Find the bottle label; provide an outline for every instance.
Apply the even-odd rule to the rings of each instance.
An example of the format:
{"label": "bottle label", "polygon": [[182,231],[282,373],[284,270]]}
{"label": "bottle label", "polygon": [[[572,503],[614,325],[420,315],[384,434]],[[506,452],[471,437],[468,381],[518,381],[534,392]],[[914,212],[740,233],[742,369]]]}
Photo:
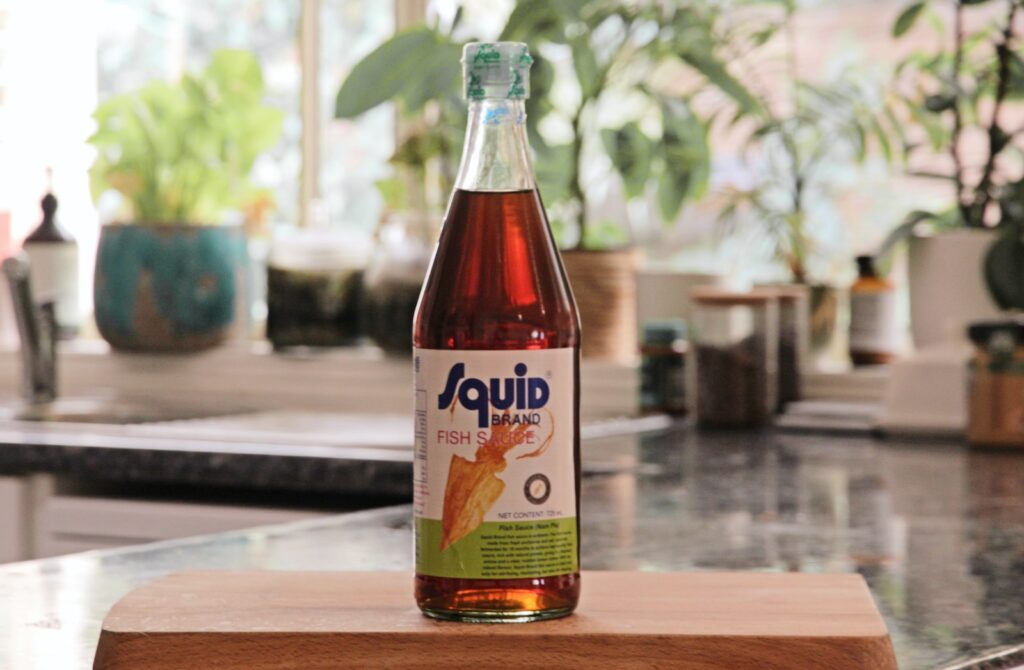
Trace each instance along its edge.
{"label": "bottle label", "polygon": [[566,574],[578,571],[574,415],[575,351],[570,348],[542,350],[482,351],[414,349],[416,407],[415,426],[414,501],[417,573],[439,577],[481,579],[528,578]]}
{"label": "bottle label", "polygon": [[850,297],[851,305],[850,338],[850,350],[877,353],[895,353],[899,347],[899,332],[896,321],[895,293],[891,291],[852,293]]}
{"label": "bottle label", "polygon": [[80,325],[78,282],[78,245],[74,242],[29,242],[24,245],[30,264],[30,280],[33,293],[33,299],[36,303],[55,302],[55,315],[58,327],[74,329]]}

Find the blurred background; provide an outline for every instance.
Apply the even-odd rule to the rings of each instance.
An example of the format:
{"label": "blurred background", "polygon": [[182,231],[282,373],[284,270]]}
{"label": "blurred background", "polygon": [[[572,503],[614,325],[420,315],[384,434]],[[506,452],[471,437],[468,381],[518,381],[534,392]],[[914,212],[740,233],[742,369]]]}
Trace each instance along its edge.
{"label": "blurred background", "polygon": [[[11,290],[0,293],[0,345],[9,363],[8,388],[29,403],[12,417],[137,423],[197,414],[167,404],[195,402],[200,388],[212,394],[205,413],[237,414],[224,395],[246,375],[256,375],[233,399],[252,406],[404,414],[406,399],[397,382],[406,375],[412,315],[458,168],[466,121],[459,57],[467,40],[525,40],[534,54],[527,124],[538,185],[581,312],[585,381],[584,412],[604,419],[660,412],[695,417],[703,425],[821,427],[970,434],[973,441],[1019,444],[1024,430],[1016,391],[999,391],[1020,347],[1024,301],[1024,70],[1019,3],[1007,0],[650,2],[601,0],[491,2],[318,0],[290,1],[0,1],[0,253]],[[148,409],[124,408],[125,397],[146,398]],[[87,408],[60,408],[79,394]],[[992,386],[969,371],[994,373]]]}
{"label": "blurred background", "polygon": [[[999,87],[1001,37],[1007,18],[1003,3],[895,2],[576,2],[554,8],[531,2],[193,2],[95,1],[71,3],[43,1],[0,4],[3,53],[0,81],[0,253],[13,253],[39,224],[41,196],[50,188],[59,199],[59,225],[77,244],[75,317],[81,337],[92,338],[94,265],[101,224],[184,217],[194,224],[244,224],[249,249],[239,318],[246,338],[265,336],[267,264],[367,271],[376,284],[420,275],[445,206],[461,147],[464,119],[455,54],[465,40],[524,39],[536,51],[529,125],[539,184],[562,248],[623,252],[604,259],[628,276],[639,272],[640,305],[618,309],[637,329],[652,318],[683,316],[657,305],[671,274],[716,275],[738,290],[762,282],[794,282],[812,287],[812,302],[833,309],[814,322],[837,336],[815,335],[819,364],[841,369],[845,362],[846,308],[837,295],[857,277],[857,255],[877,255],[878,272],[891,278],[897,342],[887,345],[902,354],[964,324],[932,314],[930,297],[919,296],[920,322],[910,339],[910,285],[902,244],[883,245],[889,235],[909,240],[908,218],[935,228],[989,227],[1003,221],[997,194],[1017,181],[1017,51],[1007,60],[1005,88]],[[188,97],[188,81],[218,61],[224,78],[250,66],[250,99],[215,111],[204,99],[153,129],[157,137],[126,137],[132,106],[142,100],[151,115],[164,115],[150,94],[163,81],[163,95]],[[133,194],[161,178],[164,201],[196,177],[181,155],[209,151],[202,142],[240,141],[245,160],[217,173],[234,186],[207,183],[192,203],[141,212]],[[262,109],[238,138],[211,134],[190,147],[172,146],[195,113],[210,125],[235,123],[256,100]],[[162,141],[161,176],[142,173],[123,152]],[[991,315],[995,308],[971,271],[973,308],[958,308],[970,316]],[[1007,136],[990,162],[993,107]],[[969,88],[955,91],[948,80],[955,61]],[[957,211],[966,200],[978,201],[982,214]],[[617,357],[635,355],[628,336]],[[11,346],[14,328],[6,326],[3,341]],[[55,26],[54,11],[69,18]]]}

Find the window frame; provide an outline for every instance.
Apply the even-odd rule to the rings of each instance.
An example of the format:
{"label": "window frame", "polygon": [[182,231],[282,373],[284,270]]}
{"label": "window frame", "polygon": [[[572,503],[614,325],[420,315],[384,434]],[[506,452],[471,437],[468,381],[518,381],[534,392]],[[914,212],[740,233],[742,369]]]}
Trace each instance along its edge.
{"label": "window frame", "polygon": [[[320,184],[321,170],[321,121],[318,85],[320,72],[320,29],[322,0],[301,0],[298,42],[300,58],[300,83],[301,155],[298,226],[309,226],[313,224],[314,204],[321,196]],[[426,19],[429,0],[394,0],[393,5],[396,32],[421,23]],[[405,134],[402,121],[396,118],[394,130],[396,145]]]}

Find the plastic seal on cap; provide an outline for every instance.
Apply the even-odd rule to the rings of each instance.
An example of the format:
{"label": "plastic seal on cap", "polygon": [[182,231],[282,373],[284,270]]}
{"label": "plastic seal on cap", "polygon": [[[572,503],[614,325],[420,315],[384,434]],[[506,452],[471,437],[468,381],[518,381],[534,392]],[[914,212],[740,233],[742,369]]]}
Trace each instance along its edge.
{"label": "plastic seal on cap", "polygon": [[463,52],[464,89],[465,97],[470,100],[478,100],[486,98],[513,99],[524,99],[529,97],[529,70],[533,60],[525,43],[517,42],[476,42],[465,45]]}

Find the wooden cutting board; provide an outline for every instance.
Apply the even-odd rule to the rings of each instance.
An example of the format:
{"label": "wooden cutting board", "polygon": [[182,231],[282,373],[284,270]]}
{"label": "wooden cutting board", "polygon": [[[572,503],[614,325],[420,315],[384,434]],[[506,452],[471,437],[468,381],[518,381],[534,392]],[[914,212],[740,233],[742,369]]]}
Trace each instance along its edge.
{"label": "wooden cutting board", "polygon": [[245,669],[424,668],[677,668],[689,670],[738,669],[896,670],[897,666],[886,629],[861,576],[839,574],[684,573],[587,572],[583,574],[581,604],[575,615],[560,620],[516,625],[445,623],[421,616],[412,599],[412,575],[393,572],[358,573],[200,571],[171,574],[131,592],[113,607],[104,622],[94,665],[95,670]]}

